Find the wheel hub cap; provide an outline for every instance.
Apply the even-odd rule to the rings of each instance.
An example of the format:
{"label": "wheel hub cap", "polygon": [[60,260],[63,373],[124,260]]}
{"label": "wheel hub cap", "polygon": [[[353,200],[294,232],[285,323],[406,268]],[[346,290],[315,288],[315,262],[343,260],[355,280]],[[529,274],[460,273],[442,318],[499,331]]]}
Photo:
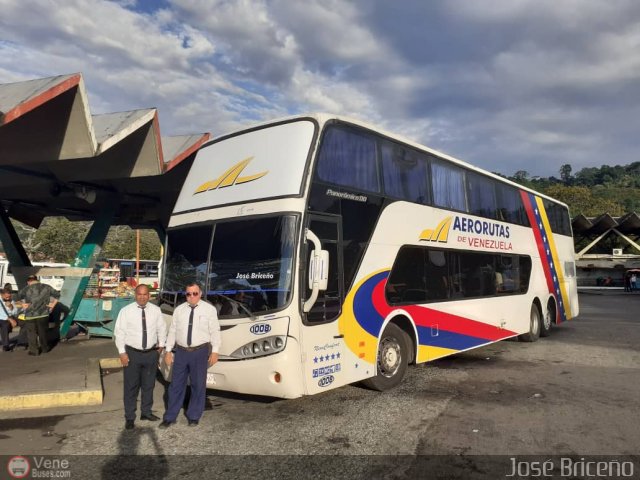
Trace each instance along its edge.
{"label": "wheel hub cap", "polygon": [[400,346],[394,341],[385,341],[382,346],[380,356],[380,370],[382,374],[388,377],[393,376],[398,369],[400,362]]}

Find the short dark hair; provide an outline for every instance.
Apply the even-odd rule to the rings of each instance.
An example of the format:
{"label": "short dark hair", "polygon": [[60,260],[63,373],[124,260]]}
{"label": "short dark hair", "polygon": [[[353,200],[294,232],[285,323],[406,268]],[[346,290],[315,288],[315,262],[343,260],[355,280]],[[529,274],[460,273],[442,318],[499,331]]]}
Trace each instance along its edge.
{"label": "short dark hair", "polygon": [[29,275],[27,278],[27,282],[30,281],[38,281],[38,277],[35,275]]}
{"label": "short dark hair", "polygon": [[200,292],[204,291],[203,290],[201,286],[198,282],[191,282],[186,285],[185,289],[186,291],[186,288],[195,286],[199,288]]}
{"label": "short dark hair", "polygon": [[5,294],[3,293],[7,293],[12,294],[13,292],[14,291],[10,288],[6,288],[6,287],[2,289],[0,293]]}

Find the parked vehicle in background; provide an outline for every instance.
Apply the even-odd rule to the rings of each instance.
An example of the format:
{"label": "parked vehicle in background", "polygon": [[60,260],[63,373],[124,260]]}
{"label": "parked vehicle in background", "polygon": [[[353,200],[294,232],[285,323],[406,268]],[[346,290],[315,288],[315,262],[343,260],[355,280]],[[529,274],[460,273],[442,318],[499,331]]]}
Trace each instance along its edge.
{"label": "parked vehicle in background", "polygon": [[[13,290],[17,290],[18,288],[17,284],[11,269],[10,263],[6,260],[0,260],[0,285],[11,284]],[[62,288],[64,281],[64,277],[49,273],[38,275],[41,283],[48,284],[58,291]],[[32,267],[50,267],[54,268],[59,267],[69,267],[69,264],[65,263],[45,262],[33,262]]]}

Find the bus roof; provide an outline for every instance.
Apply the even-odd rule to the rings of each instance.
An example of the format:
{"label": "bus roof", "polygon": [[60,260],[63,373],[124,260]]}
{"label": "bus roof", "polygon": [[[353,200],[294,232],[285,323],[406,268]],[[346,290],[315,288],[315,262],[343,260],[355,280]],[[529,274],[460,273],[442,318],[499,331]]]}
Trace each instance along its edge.
{"label": "bus roof", "polygon": [[567,204],[542,193],[512,181],[506,178],[486,170],[447,154],[424,145],[398,134],[392,133],[367,122],[345,116],[319,112],[314,113],[303,114],[284,117],[263,122],[228,133],[214,139],[202,146],[204,147],[223,140],[231,136],[285,122],[308,119],[316,121],[321,127],[330,121],[339,121],[372,131],[390,139],[403,143],[441,158],[461,166],[467,169],[472,170],[495,179],[504,183],[529,192],[564,206],[568,209]]}

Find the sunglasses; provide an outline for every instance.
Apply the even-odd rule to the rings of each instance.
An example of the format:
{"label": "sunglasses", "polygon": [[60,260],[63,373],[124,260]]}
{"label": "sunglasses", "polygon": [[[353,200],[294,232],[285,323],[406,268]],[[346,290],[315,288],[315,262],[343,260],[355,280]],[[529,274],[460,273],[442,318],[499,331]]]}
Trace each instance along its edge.
{"label": "sunglasses", "polygon": [[186,292],[186,296],[189,297],[193,296],[197,296],[201,293],[197,292]]}

